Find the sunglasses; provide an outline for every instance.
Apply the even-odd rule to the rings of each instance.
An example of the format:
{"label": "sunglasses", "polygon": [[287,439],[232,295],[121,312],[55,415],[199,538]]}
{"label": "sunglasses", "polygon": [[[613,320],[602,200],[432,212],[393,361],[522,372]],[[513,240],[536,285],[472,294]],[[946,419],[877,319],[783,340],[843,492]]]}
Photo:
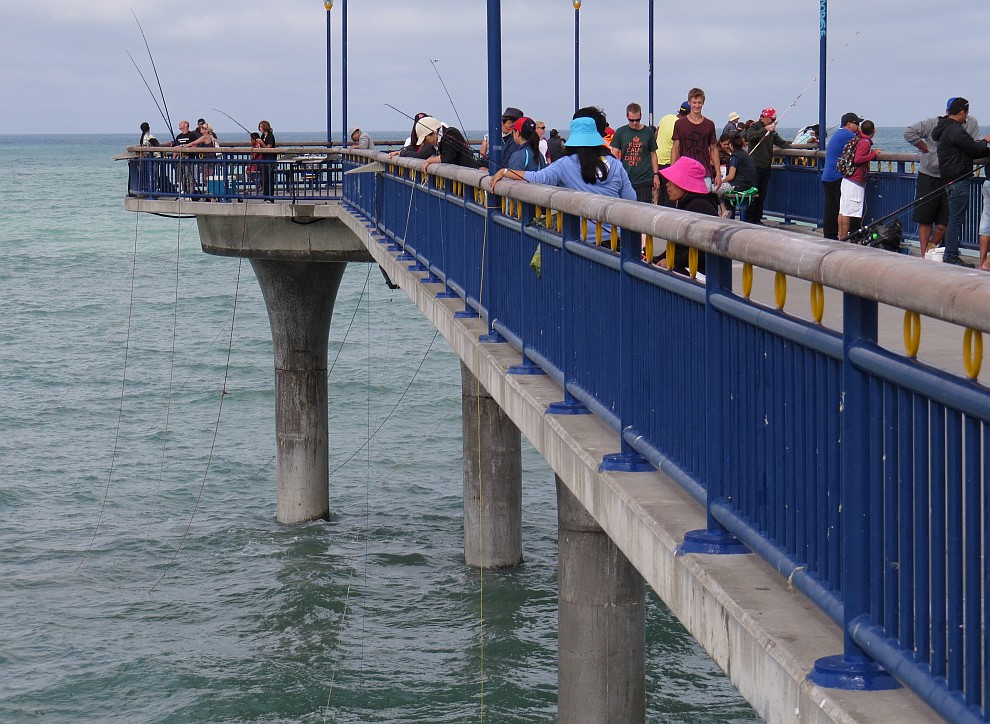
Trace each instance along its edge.
{"label": "sunglasses", "polygon": [[642,116],[635,118],[627,117],[627,120],[632,123],[638,123],[642,120]]}

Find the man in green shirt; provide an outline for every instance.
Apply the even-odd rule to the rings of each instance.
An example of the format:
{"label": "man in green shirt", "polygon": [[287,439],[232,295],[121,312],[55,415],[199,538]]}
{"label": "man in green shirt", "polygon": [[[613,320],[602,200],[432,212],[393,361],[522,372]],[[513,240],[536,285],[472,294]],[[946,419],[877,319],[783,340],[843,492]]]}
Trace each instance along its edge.
{"label": "man in green shirt", "polygon": [[657,151],[656,139],[653,131],[642,124],[642,107],[636,103],[630,103],[626,110],[627,124],[617,129],[611,143],[612,152],[620,159],[627,171],[631,183],[640,202],[653,203],[654,193],[659,186]]}

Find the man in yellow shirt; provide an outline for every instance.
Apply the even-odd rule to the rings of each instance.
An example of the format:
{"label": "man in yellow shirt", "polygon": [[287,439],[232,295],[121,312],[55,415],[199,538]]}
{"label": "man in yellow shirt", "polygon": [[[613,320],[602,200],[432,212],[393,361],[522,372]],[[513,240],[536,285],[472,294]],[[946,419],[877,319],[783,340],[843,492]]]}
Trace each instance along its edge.
{"label": "man in yellow shirt", "polygon": [[[668,114],[663,116],[658,123],[656,139],[657,143],[657,149],[658,171],[668,168],[671,164],[671,151],[673,144],[673,131],[675,122],[681,117],[687,116],[690,111],[690,104],[685,101],[680,106],[678,114]],[[656,194],[655,203],[666,206],[670,205],[667,196],[665,184],[661,178]]]}

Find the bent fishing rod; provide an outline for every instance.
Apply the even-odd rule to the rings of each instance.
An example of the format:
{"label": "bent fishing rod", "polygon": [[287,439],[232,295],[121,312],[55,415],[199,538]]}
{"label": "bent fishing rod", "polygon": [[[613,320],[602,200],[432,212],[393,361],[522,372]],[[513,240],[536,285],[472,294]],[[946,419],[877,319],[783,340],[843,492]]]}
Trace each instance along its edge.
{"label": "bent fishing rod", "polygon": [[849,234],[849,240],[854,241],[863,238],[868,233],[882,225],[887,221],[901,214],[934,198],[959,182],[969,180],[972,176],[980,171],[990,168],[990,160],[988,162],[974,166],[972,170],[948,182],[944,185],[922,196],[917,198],[900,208],[878,219],[872,221],[868,224]]}
{"label": "bent fishing rod", "polygon": [[223,111],[217,108],[212,108],[210,109],[220,113],[224,116],[233,121],[237,125],[245,131],[250,136],[252,132],[230,115]]}

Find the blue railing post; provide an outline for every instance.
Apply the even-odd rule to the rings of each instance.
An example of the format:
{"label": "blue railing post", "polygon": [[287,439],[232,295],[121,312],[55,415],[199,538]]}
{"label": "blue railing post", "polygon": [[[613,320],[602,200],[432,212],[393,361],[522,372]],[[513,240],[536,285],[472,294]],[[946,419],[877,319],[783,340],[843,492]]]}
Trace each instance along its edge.
{"label": "blue railing post", "polygon": [[852,638],[853,627],[870,624],[871,587],[881,572],[871,571],[869,549],[871,540],[870,511],[871,490],[870,461],[871,447],[878,443],[870,439],[871,415],[878,414],[871,406],[869,375],[855,366],[850,354],[855,348],[876,345],[878,330],[878,303],[848,293],[843,295],[843,357],[840,398],[840,514],[841,586],[844,609],[843,627],[844,641],[843,654],[819,658],[808,677],[813,683],[829,688],[860,690],[885,690],[899,687],[898,682],[872,659]]}
{"label": "blue railing post", "polygon": [[[589,409],[571,394],[568,388],[572,381],[568,376],[571,365],[571,357],[574,344],[572,337],[573,332],[569,319],[574,310],[571,295],[581,293],[569,284],[564,284],[562,288],[561,303],[562,308],[561,321],[562,330],[561,341],[561,359],[560,370],[562,378],[563,401],[551,403],[546,410],[546,414],[574,415],[579,414],[591,414]],[[563,214],[560,274],[563,279],[574,279],[572,253],[569,249],[569,244],[579,243],[580,233],[580,218],[572,214]]]}
{"label": "blue railing post", "polygon": [[619,376],[619,406],[618,411],[620,438],[620,453],[604,455],[599,471],[630,472],[647,472],[655,469],[650,462],[630,446],[626,438],[640,437],[639,433],[630,419],[639,390],[635,382],[635,370],[642,362],[631,353],[633,346],[631,342],[633,335],[637,333],[635,323],[639,317],[633,294],[633,277],[627,272],[627,265],[641,264],[641,233],[622,229],[620,234],[619,299],[618,310],[619,328],[616,370]]}
{"label": "blue railing post", "polygon": [[687,532],[679,549],[681,553],[728,554],[744,554],[749,552],[745,545],[727,531],[712,515],[712,505],[723,501],[725,485],[724,476],[726,471],[724,436],[727,423],[723,352],[726,335],[723,316],[712,304],[713,296],[732,292],[732,261],[728,258],[706,253],[705,260],[705,367],[704,372],[705,408],[708,412],[705,430],[707,469],[703,471],[703,482],[707,495],[706,528]]}

